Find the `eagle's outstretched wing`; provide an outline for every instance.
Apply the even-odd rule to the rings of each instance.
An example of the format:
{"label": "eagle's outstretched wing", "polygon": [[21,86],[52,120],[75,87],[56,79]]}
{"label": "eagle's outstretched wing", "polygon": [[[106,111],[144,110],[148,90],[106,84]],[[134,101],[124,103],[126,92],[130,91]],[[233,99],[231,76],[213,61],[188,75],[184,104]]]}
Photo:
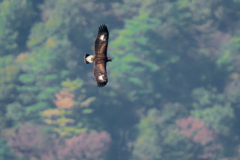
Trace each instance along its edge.
{"label": "eagle's outstretched wing", "polygon": [[102,24],[104,25],[100,25],[98,32],[98,34],[95,41],[94,48],[94,52],[95,56],[94,61],[94,75],[96,80],[99,87],[102,87],[106,85],[108,81],[106,68],[107,58],[107,50],[109,33],[107,28],[106,25]]}
{"label": "eagle's outstretched wing", "polygon": [[107,28],[106,25],[102,24],[104,25],[100,25],[98,32],[98,34],[95,41],[94,48],[94,53],[95,55],[100,54],[105,54],[103,55],[107,56],[107,51],[108,41],[109,33]]}
{"label": "eagle's outstretched wing", "polygon": [[96,60],[94,64],[94,76],[96,80],[99,87],[102,87],[106,85],[108,81],[106,69],[106,61],[104,60]]}

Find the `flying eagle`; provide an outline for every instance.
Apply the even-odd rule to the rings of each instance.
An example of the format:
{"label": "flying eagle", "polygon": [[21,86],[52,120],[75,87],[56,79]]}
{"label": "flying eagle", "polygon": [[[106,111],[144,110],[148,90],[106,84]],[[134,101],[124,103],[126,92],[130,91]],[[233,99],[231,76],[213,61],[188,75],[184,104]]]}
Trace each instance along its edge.
{"label": "flying eagle", "polygon": [[87,54],[84,56],[84,60],[86,64],[95,62],[94,63],[94,66],[93,73],[99,87],[102,87],[106,85],[108,81],[106,67],[106,63],[109,61],[111,61],[111,59],[107,57],[107,50],[109,34],[108,30],[106,25],[102,24],[104,25],[100,25],[98,32],[98,34],[95,41],[94,48],[94,54],[95,56]]}

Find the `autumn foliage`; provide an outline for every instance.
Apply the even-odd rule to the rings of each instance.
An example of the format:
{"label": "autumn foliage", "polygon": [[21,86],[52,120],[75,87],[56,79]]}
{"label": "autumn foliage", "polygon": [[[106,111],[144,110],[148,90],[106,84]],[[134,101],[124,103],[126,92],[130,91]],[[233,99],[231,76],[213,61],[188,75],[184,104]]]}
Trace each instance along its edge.
{"label": "autumn foliage", "polygon": [[78,159],[84,160],[88,160],[95,159],[99,158],[102,154],[103,153],[107,151],[108,149],[109,144],[111,141],[110,135],[107,132],[103,131],[100,133],[93,133],[87,134],[89,133],[83,133],[78,136],[70,138],[71,139],[66,140],[66,143],[58,148],[58,155],[61,160],[67,159],[76,160],[80,160]]}
{"label": "autumn foliage", "polygon": [[43,128],[42,126],[29,124],[23,124],[18,130],[13,132],[10,141],[10,145],[14,150],[14,154],[17,156],[28,158],[33,157],[37,157],[41,159],[42,160],[54,160],[53,149],[56,144],[57,140],[50,140],[49,136],[42,133],[40,132]]}
{"label": "autumn foliage", "polygon": [[180,134],[190,138],[192,138],[193,141],[197,143],[202,143],[200,144],[204,145],[212,141],[213,141],[214,137],[214,132],[209,129],[208,128],[205,124],[203,120],[199,119],[195,119],[191,116],[187,117],[189,118],[183,118],[176,121],[176,124]]}
{"label": "autumn foliage", "polygon": [[76,102],[72,99],[76,96],[68,91],[70,90],[65,89],[63,90],[62,90],[58,93],[55,94],[56,100],[53,101],[57,107],[61,108],[62,109],[71,109],[74,105]]}
{"label": "autumn foliage", "polygon": [[105,131],[98,133],[83,133],[69,139],[66,139],[65,142],[58,139],[53,139],[47,134],[41,133],[43,128],[42,126],[38,126],[29,124],[23,124],[18,130],[13,132],[10,141],[10,147],[14,149],[14,154],[19,157],[30,158],[34,157],[38,159],[45,160],[55,160],[55,157],[58,156],[60,160],[79,160],[77,159],[86,160],[90,160],[94,159],[99,158],[108,150],[111,139],[109,134]]}
{"label": "autumn foliage", "polygon": [[214,158],[214,152],[222,148],[220,144],[214,144],[214,139],[216,135],[216,133],[208,128],[204,121],[200,119],[196,119],[191,116],[188,116],[190,117],[180,119],[176,121],[177,130],[178,130],[180,134],[185,136],[191,139],[194,143],[201,144],[203,148],[203,153],[198,155],[197,157],[200,159],[203,159]]}
{"label": "autumn foliage", "polygon": [[[116,0],[112,1],[102,0],[0,0],[0,160],[132,160],[240,160],[240,12],[240,0]],[[107,65],[109,84],[103,88],[98,88],[93,75],[94,64],[85,64],[83,58],[86,54],[94,54],[95,50],[94,43],[98,33],[98,29],[101,24],[105,24],[109,30],[108,48],[107,55],[114,60]]]}

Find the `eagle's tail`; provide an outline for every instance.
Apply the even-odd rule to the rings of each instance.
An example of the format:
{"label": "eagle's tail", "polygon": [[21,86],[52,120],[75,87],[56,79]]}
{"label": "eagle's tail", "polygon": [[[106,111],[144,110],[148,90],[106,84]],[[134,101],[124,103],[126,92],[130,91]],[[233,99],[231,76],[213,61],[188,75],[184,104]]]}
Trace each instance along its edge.
{"label": "eagle's tail", "polygon": [[87,54],[84,56],[84,60],[86,64],[91,63],[95,62],[94,61],[94,56],[92,55]]}

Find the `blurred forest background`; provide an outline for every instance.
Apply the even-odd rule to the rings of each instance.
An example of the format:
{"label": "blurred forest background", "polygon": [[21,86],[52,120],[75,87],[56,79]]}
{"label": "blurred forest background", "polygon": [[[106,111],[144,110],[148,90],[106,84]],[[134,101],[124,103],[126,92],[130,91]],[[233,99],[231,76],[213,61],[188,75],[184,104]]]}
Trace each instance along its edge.
{"label": "blurred forest background", "polygon": [[[0,0],[0,160],[203,160],[240,160],[240,15],[240,0],[114,0],[110,2],[105,0]],[[110,33],[108,49],[108,56],[114,60],[107,65],[109,83],[103,88],[98,88],[93,75],[93,66],[84,64],[83,57],[86,53],[92,54],[94,42],[100,24],[107,24]]]}

